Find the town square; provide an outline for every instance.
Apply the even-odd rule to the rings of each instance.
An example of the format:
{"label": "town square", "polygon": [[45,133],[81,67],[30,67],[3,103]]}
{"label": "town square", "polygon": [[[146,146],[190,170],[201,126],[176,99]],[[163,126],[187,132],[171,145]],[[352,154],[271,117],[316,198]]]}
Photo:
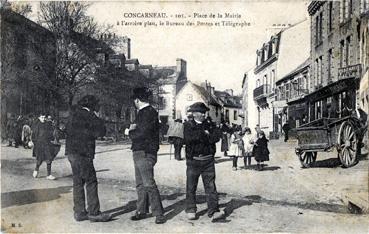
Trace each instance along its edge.
{"label": "town square", "polygon": [[5,233],[302,233],[367,233],[369,229],[368,169],[369,57],[369,0],[307,1],[176,1],[172,2],[122,1],[15,1],[3,0],[0,5],[1,45],[1,231]]}

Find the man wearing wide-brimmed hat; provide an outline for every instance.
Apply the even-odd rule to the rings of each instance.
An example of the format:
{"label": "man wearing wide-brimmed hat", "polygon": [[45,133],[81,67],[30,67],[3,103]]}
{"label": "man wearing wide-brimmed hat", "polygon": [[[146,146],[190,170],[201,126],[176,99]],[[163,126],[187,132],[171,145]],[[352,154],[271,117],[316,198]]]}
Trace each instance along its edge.
{"label": "man wearing wide-brimmed hat", "polygon": [[149,203],[151,206],[152,214],[156,216],[155,223],[160,224],[165,223],[164,210],[162,206],[159,190],[154,179],[154,166],[157,161],[157,153],[159,149],[159,125],[158,112],[148,103],[152,93],[148,88],[135,88],[131,97],[138,111],[135,123],[130,126],[129,135],[132,141],[132,147],[136,182],[136,188],[138,196],[137,203],[137,207],[135,215],[131,217],[131,220],[135,221],[147,218],[147,214],[149,213]]}
{"label": "man wearing wide-brimmed hat", "polygon": [[215,182],[215,168],[214,157],[216,150],[215,143],[219,141],[221,134],[220,129],[213,125],[207,123],[204,116],[209,109],[203,102],[196,102],[190,106],[188,111],[192,112],[194,119],[186,122],[184,125],[184,139],[186,146],[186,163],[187,167],[186,174],[187,178],[186,183],[186,211],[188,220],[193,220],[197,218],[196,213],[197,209],[196,204],[196,192],[199,178],[201,175],[203,182],[207,198],[208,212],[208,216],[214,219],[222,217],[223,213],[221,213],[219,209],[218,198]]}

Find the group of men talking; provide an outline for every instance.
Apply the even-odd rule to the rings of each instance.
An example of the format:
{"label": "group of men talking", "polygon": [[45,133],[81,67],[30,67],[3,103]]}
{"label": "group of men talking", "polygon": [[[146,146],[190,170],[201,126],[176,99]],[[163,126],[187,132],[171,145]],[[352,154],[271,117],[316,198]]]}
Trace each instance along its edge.
{"label": "group of men talking", "polygon": [[[76,221],[89,220],[93,222],[104,222],[112,220],[112,214],[100,212],[96,173],[93,163],[95,151],[95,139],[104,136],[106,131],[103,120],[98,117],[99,100],[90,94],[81,99],[70,115],[66,129],[67,136],[66,143],[66,152],[72,168],[73,178],[74,217]],[[159,149],[159,125],[158,112],[151,106],[149,101],[152,93],[148,88],[135,88],[131,97],[137,110],[135,122],[129,129],[129,136],[132,141],[132,146],[137,196],[137,208],[135,214],[131,217],[131,221],[138,221],[149,217],[149,206],[157,224],[164,224],[166,220],[159,192],[154,177],[154,167],[157,161],[157,153]],[[215,144],[220,140],[221,134],[220,129],[208,124],[204,116],[209,109],[204,103],[198,102],[190,106],[189,110],[194,118],[184,123],[184,142],[186,146],[186,213],[189,220],[198,219],[196,203],[196,193],[199,177],[202,177],[207,199],[208,216],[213,219],[219,219],[225,214],[219,210],[218,195],[215,183],[215,168],[214,157],[216,149]]]}

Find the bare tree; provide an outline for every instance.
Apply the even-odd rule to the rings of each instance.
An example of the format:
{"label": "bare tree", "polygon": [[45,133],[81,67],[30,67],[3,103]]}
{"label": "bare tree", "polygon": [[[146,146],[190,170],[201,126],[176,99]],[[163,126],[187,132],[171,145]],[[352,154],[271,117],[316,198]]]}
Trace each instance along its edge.
{"label": "bare tree", "polygon": [[[77,92],[83,87],[93,81],[97,65],[96,56],[97,51],[95,49],[101,45],[107,46],[106,42],[98,45],[101,33],[106,33],[110,31],[112,27],[104,26],[99,26],[94,19],[86,14],[88,8],[91,4],[84,2],[74,2],[66,1],[56,2],[40,2],[39,23],[53,32],[56,38],[56,55],[57,59],[56,64],[56,85],[60,95],[66,97],[68,105],[70,108]],[[115,43],[112,38],[108,43]],[[110,49],[107,47],[104,49]]]}
{"label": "bare tree", "polygon": [[10,9],[11,10],[17,13],[26,17],[32,12],[32,7],[29,3],[21,2],[10,2],[7,0],[0,0],[0,8]]}

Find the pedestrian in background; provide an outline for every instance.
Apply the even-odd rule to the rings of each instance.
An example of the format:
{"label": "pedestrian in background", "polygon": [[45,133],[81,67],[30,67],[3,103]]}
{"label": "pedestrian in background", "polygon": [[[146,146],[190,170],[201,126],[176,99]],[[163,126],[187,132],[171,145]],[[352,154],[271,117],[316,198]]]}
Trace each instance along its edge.
{"label": "pedestrian in background", "polygon": [[286,121],[284,125],[283,124],[282,128],[284,132],[284,142],[287,142],[289,138],[289,137],[288,133],[289,135],[290,126],[288,121]]}
{"label": "pedestrian in background", "polygon": [[242,130],[241,126],[236,126],[238,127],[235,127],[234,131],[230,138],[229,156],[232,158],[233,165],[232,166],[232,170],[235,171],[237,170],[237,166],[238,158],[245,156],[243,155],[244,149],[244,145],[242,137]]}
{"label": "pedestrian in background", "polygon": [[197,210],[196,203],[196,192],[199,178],[201,175],[207,198],[208,216],[214,220],[222,217],[223,213],[219,211],[218,196],[215,183],[215,169],[214,156],[216,152],[215,144],[220,140],[221,134],[220,129],[215,127],[213,128],[205,121],[205,113],[210,110],[203,102],[196,102],[190,106],[189,110],[192,114],[194,119],[187,121],[184,125],[184,139],[186,146],[186,163],[187,167],[186,172],[186,209],[185,211],[189,220],[193,220],[197,218],[196,214]]}
{"label": "pedestrian in background", "polygon": [[224,152],[224,156],[227,156],[227,152],[229,149],[229,137],[231,130],[230,132],[230,127],[229,127],[227,122],[223,121],[222,122],[220,126],[222,132],[221,143],[221,152]]}
{"label": "pedestrian in background", "polygon": [[11,116],[7,121],[6,127],[6,131],[8,142],[8,146],[13,146],[13,142],[15,142],[16,126],[16,122],[13,116]]}
{"label": "pedestrian in background", "polygon": [[182,120],[180,119],[176,119],[173,124],[169,127],[168,132],[168,139],[170,143],[174,145],[174,151],[175,159],[179,161],[182,160],[181,153],[181,152],[183,145],[183,127]]}
{"label": "pedestrian in background", "polygon": [[[99,100],[94,96],[90,95],[86,95],[78,102],[78,106],[73,107],[73,111],[70,114],[66,128],[66,147],[65,152],[71,165],[73,176],[73,185],[74,217],[76,221],[83,221],[88,219],[92,222],[103,222],[110,221],[112,217],[110,214],[100,212],[100,204],[98,194],[98,184],[93,161],[95,156],[95,142],[98,137],[103,137],[106,132],[104,121],[98,117],[97,112],[99,109]],[[86,208],[86,204],[85,193],[87,197],[87,211]]]}
{"label": "pedestrian in background", "polygon": [[138,111],[136,119],[134,124],[131,124],[129,135],[132,141],[132,147],[135,173],[136,187],[138,197],[137,202],[137,207],[135,215],[131,217],[131,221],[137,221],[146,218],[149,212],[149,203],[151,206],[152,214],[156,217],[155,222],[157,224],[162,224],[166,222],[164,215],[164,211],[161,200],[159,191],[154,178],[154,167],[157,161],[157,153],[159,149],[159,134],[160,129],[158,116],[158,112],[149,104],[149,100],[152,95],[152,92],[146,88],[135,88],[131,97]]}
{"label": "pedestrian in background", "polygon": [[23,147],[27,149],[27,148],[31,148],[33,147],[32,136],[32,132],[29,121],[31,120],[27,119],[24,124],[22,130],[22,141]]}
{"label": "pedestrian in background", "polygon": [[244,157],[244,163],[246,169],[249,166],[251,166],[251,163],[252,153],[254,145],[254,139],[251,133],[251,129],[247,127],[243,130],[244,133],[242,138],[244,146],[244,153],[243,151]]}
{"label": "pedestrian in background", "polygon": [[52,144],[53,136],[53,131],[52,127],[50,123],[46,121],[46,117],[45,114],[41,113],[38,118],[38,121],[33,125],[32,134],[32,138],[34,143],[33,154],[36,159],[36,166],[32,176],[37,179],[39,172],[39,168],[44,161],[46,162],[47,166],[47,175],[46,179],[51,180],[57,179],[51,174],[51,170],[52,162],[56,156],[57,152],[55,153],[54,149],[54,145]]}
{"label": "pedestrian in background", "polygon": [[267,138],[266,140],[265,134],[262,130],[259,134],[259,136],[255,143],[254,150],[255,148],[255,159],[257,162],[257,170],[263,170],[264,165],[263,162],[268,161],[269,161],[269,155],[268,144],[269,140]]}

